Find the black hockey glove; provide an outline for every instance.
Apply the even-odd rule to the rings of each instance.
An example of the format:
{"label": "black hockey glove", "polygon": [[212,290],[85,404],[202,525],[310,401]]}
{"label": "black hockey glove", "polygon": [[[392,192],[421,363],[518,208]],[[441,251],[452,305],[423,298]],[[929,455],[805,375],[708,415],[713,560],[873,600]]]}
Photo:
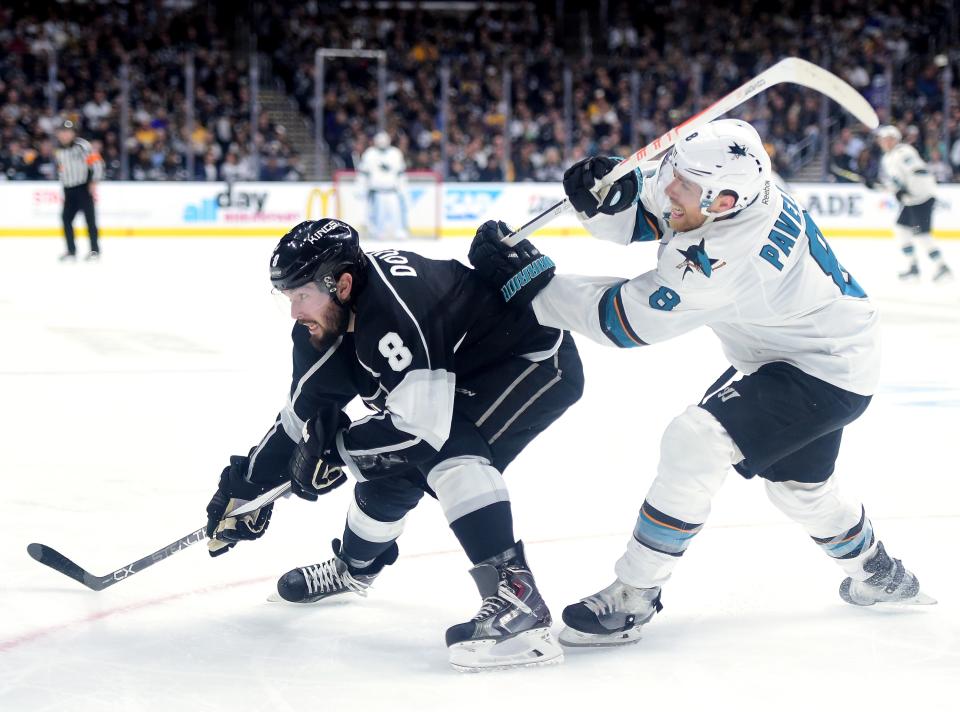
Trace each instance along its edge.
{"label": "black hockey glove", "polygon": [[225,516],[229,512],[255,498],[271,487],[248,482],[245,478],[249,464],[249,458],[242,456],[231,456],[229,466],[222,471],[217,491],[206,507],[207,519],[208,553],[214,557],[226,553],[240,541],[257,539],[264,534],[269,524],[273,507],[272,503],[238,518]]}
{"label": "black hockey glove", "polygon": [[522,307],[528,305],[553,277],[556,269],[554,262],[547,256],[541,254],[529,240],[524,239],[513,247],[506,246],[501,239],[512,232],[503,221],[487,221],[479,227],[469,249],[468,258],[483,281],[499,289],[505,302]]}
{"label": "black hockey glove", "polygon": [[630,172],[611,185],[604,199],[598,204],[597,198],[591,191],[598,180],[614,169],[621,159],[601,156],[594,156],[579,161],[565,171],[563,179],[563,186],[568,199],[576,210],[591,218],[599,212],[612,215],[627,209],[637,201],[642,183],[642,175],[636,170]]}
{"label": "black hockey glove", "polygon": [[297,496],[310,501],[316,501],[318,497],[331,491],[346,482],[346,474],[343,470],[334,444],[342,413],[336,410],[327,410],[305,423],[301,440],[294,452],[290,462],[291,489]]}

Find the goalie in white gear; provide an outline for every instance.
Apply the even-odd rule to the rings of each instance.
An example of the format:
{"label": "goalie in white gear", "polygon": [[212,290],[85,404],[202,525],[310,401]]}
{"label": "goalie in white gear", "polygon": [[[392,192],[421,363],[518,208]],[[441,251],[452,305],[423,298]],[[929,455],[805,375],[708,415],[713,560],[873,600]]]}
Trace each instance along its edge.
{"label": "goalie in white gear", "polygon": [[366,204],[366,236],[373,239],[405,239],[408,235],[406,204],[407,188],[405,176],[406,165],[401,149],[391,146],[389,134],[381,130],[374,136],[373,144],[364,151],[361,157],[359,168],[358,190]]}
{"label": "goalie in white gear", "polygon": [[[659,465],[612,585],[565,609],[561,642],[570,645],[615,645],[638,640],[641,627],[660,609],[660,589],[709,515],[712,500],[731,467],[746,478],[762,477],[770,501],[797,523],[846,574],[839,595],[850,604],[935,602],[920,592],[916,577],[887,555],[860,503],[841,497],[833,473],[843,428],[862,414],[871,400],[879,375],[878,313],[858,284],[841,265],[814,222],[791,196],[770,183],[770,161],[753,126],[738,120],[720,120],[683,138],[646,180],[635,170],[613,184],[599,203],[592,190],[597,180],[614,168],[616,159],[593,157],[573,165],[564,176],[564,188],[582,223],[594,236],[623,244],[658,240],[658,267],[633,279],[564,275],[537,268],[546,259],[534,250],[538,262],[524,263],[528,242],[509,249],[499,241],[495,224],[482,225],[469,252],[478,272],[493,285],[522,284],[509,298],[528,290],[539,323],[581,333],[602,344],[631,348],[660,342],[704,325],[716,332],[732,367],[706,391],[703,400],[676,417],[663,433]],[[524,277],[510,282],[512,269]]]}
{"label": "goalie in white gear", "polygon": [[951,271],[945,262],[940,249],[931,237],[932,217],[935,205],[936,180],[925,162],[913,146],[901,142],[901,133],[895,126],[887,125],[876,130],[876,139],[884,154],[881,161],[880,178],[885,187],[895,195],[900,207],[894,230],[895,235],[908,262],[907,269],[899,275],[901,279],[915,279],[920,275],[916,250],[921,247],[925,250],[934,266],[934,282],[951,277]]}

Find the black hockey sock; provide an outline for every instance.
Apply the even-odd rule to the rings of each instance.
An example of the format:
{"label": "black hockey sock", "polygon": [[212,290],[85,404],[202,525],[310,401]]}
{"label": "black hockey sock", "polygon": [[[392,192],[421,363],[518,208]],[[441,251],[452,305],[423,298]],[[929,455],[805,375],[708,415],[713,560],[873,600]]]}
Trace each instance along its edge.
{"label": "black hockey sock", "polygon": [[[349,526],[345,526],[342,545],[339,556],[350,566],[351,570],[365,570],[382,554],[393,545],[395,540],[384,542],[372,542],[364,539],[350,530]],[[378,571],[364,571],[364,573],[377,573]]]}
{"label": "black hockey sock", "polygon": [[472,563],[477,564],[512,547],[515,543],[511,505],[508,500],[488,505],[461,517],[449,525]]}

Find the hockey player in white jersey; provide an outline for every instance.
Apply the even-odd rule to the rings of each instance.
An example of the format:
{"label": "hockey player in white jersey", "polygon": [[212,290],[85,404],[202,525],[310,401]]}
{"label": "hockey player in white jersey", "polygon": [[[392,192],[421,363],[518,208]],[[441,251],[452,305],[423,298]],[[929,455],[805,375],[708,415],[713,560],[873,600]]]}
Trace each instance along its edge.
{"label": "hockey player in white jersey", "polygon": [[591,235],[619,243],[660,240],[657,268],[632,279],[555,274],[551,262],[525,240],[512,249],[502,245],[507,226],[491,221],[480,227],[469,252],[472,264],[512,302],[532,302],[539,323],[581,333],[602,344],[628,348],[657,343],[705,325],[715,332],[732,367],[706,391],[703,400],[673,419],[662,436],[659,465],[623,557],[615,564],[616,582],[564,610],[561,643],[576,646],[618,645],[638,640],[641,628],[660,608],[660,590],[709,515],[712,500],[731,467],[746,478],[761,476],[771,502],[804,528],[814,541],[845,573],[839,594],[847,603],[866,606],[881,602],[934,603],[920,591],[917,578],[886,553],[860,503],[842,497],[833,474],[843,428],[864,412],[878,383],[880,350],[877,312],[860,286],[842,266],[810,216],[793,199],[770,182],[770,161],[753,126],[738,120],[720,120],[684,137],[646,180],[636,171],[615,182],[599,205],[592,192],[596,180],[612,170],[616,159],[593,157],[573,165],[565,175],[563,188]]}
{"label": "hockey player in white jersey", "polygon": [[373,144],[364,151],[360,159],[358,189],[366,201],[367,211],[366,222],[367,236],[373,239],[405,239],[408,235],[406,208],[406,199],[407,191],[405,173],[406,167],[403,155],[399,148],[391,146],[389,135],[383,130],[374,135]]}
{"label": "hockey player in white jersey", "polygon": [[913,146],[901,142],[901,133],[895,126],[887,125],[879,128],[876,132],[877,141],[884,153],[881,161],[880,178],[884,186],[894,195],[901,207],[893,231],[908,262],[907,269],[899,275],[901,279],[917,279],[920,275],[917,256],[917,247],[923,247],[934,265],[933,281],[942,280],[951,276],[951,271],[945,262],[940,249],[931,237],[932,216],[935,204],[936,180],[925,162]]}

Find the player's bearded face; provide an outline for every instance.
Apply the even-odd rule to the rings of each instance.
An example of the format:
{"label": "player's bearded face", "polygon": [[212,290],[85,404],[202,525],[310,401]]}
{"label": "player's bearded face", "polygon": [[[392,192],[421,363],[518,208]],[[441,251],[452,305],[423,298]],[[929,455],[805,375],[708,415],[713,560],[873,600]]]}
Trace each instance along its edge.
{"label": "player's bearded face", "polygon": [[291,316],[300,324],[304,325],[309,331],[309,339],[312,346],[319,351],[324,351],[336,341],[348,328],[350,312],[349,306],[340,304],[328,294],[320,291],[315,284],[310,283],[299,288],[283,292],[291,302]]}
{"label": "player's bearded face", "polygon": [[674,179],[665,187],[665,192],[670,201],[670,227],[678,233],[695,229],[703,225],[706,219],[700,209],[700,197],[703,189],[698,185],[686,179],[674,172]]}

